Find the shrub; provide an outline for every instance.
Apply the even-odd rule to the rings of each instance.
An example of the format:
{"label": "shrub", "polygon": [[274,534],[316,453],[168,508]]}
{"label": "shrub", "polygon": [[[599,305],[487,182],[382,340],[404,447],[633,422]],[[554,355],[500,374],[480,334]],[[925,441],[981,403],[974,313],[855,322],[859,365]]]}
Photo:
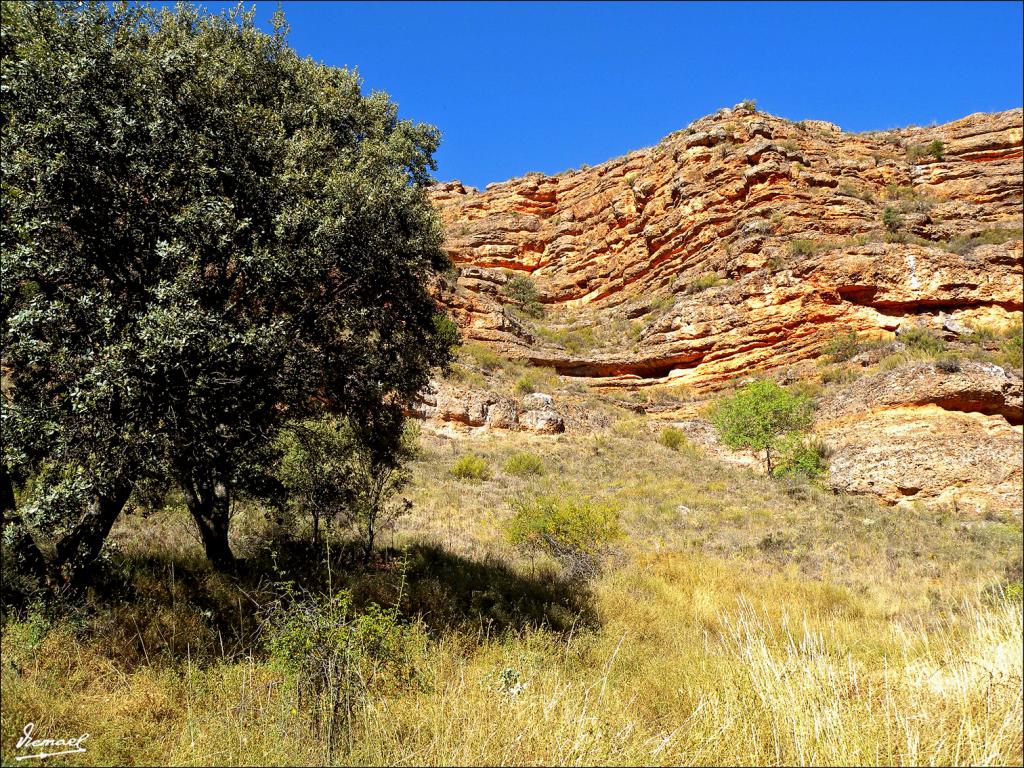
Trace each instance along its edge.
{"label": "shrub", "polygon": [[947,356],[936,361],[936,368],[943,373],[957,373],[962,369],[960,358],[953,356]]}
{"label": "shrub", "polygon": [[460,457],[453,465],[450,470],[451,474],[460,479],[477,480],[486,480],[490,478],[491,472],[488,462],[481,457],[471,454]]}
{"label": "shrub", "polygon": [[312,711],[314,733],[332,750],[344,730],[350,733],[353,713],[362,706],[371,691],[404,687],[415,677],[414,652],[423,642],[423,633],[415,627],[399,624],[396,610],[384,610],[372,603],[364,613],[354,611],[350,594],[343,590],[333,595],[298,597],[291,587],[286,586],[284,597],[271,607],[264,627],[271,661],[291,676],[299,700],[297,708]]}
{"label": "shrub", "polygon": [[831,361],[835,363],[842,362],[849,360],[860,352],[862,348],[857,333],[852,330],[844,333],[837,333],[830,338],[823,349],[824,353],[828,356]]}
{"label": "shrub", "polygon": [[909,348],[928,356],[937,356],[946,350],[946,342],[927,329],[921,326],[913,325],[899,334],[899,340]]}
{"label": "shrub", "polygon": [[513,501],[514,515],[507,525],[506,536],[512,545],[528,551],[542,552],[549,555],[561,564],[571,578],[585,578],[595,575],[599,569],[601,555],[607,551],[608,546],[623,535],[617,511],[609,506],[566,496],[545,495],[526,500]]}
{"label": "shrub", "polygon": [[669,427],[662,430],[658,438],[658,442],[667,448],[674,451],[678,451],[687,444],[687,439],[685,433],[677,428]]}
{"label": "shrub", "polygon": [[780,442],[779,451],[779,462],[775,474],[779,476],[788,476],[801,475],[811,479],[821,476],[827,469],[827,459],[830,454],[830,450],[821,440],[807,439],[796,433],[790,433]]}
{"label": "shrub", "polygon": [[903,221],[902,217],[897,210],[887,205],[882,213],[882,223],[888,233],[893,234],[899,233],[903,226]]}
{"label": "shrub", "polygon": [[824,384],[845,384],[854,381],[858,378],[858,372],[852,368],[845,366],[830,366],[823,371],[821,375],[821,382]]}
{"label": "shrub", "polygon": [[778,449],[783,436],[806,429],[811,423],[813,403],[810,397],[791,393],[769,380],[759,380],[742,387],[732,396],[720,400],[711,412],[711,419],[723,443],[732,448],[746,448],[757,452],[764,451],[767,472],[773,474],[772,452]]}
{"label": "shrub", "polygon": [[522,311],[529,316],[537,318],[543,316],[545,310],[539,300],[539,293],[530,278],[520,275],[515,275],[502,288],[502,293]]}
{"label": "shrub", "polygon": [[695,294],[719,285],[721,282],[715,274],[710,273],[699,276],[690,282],[684,290],[684,294]]}
{"label": "shrub", "polygon": [[790,254],[796,256],[811,256],[816,250],[814,241],[805,239],[798,239],[790,242],[789,247]]}
{"label": "shrub", "polygon": [[748,110],[753,112],[757,111],[756,103],[756,99],[745,99],[745,100],[736,105],[736,109],[741,109]]}
{"label": "shrub", "polygon": [[527,375],[518,379],[515,386],[515,390],[518,394],[527,395],[537,391],[537,386],[532,377]]}
{"label": "shrub", "polygon": [[1024,232],[1020,229],[1013,229],[997,227],[984,230],[975,235],[967,237],[954,238],[944,246],[949,250],[962,256],[980,245],[999,244],[1023,238]]}
{"label": "shrub", "polygon": [[1010,332],[1008,337],[1001,347],[1006,363],[1012,367],[1020,369],[1024,364],[1024,346],[1021,345],[1024,338],[1022,335],[1022,325],[1017,324]]}
{"label": "shrub", "polygon": [[539,476],[544,474],[544,463],[541,457],[535,454],[527,452],[522,452],[511,456],[504,464],[503,469],[505,473],[517,476],[525,476],[532,475]]}
{"label": "shrub", "polygon": [[462,353],[471,360],[479,367],[487,371],[493,371],[503,366],[507,361],[489,347],[479,343],[464,343],[461,348]]}
{"label": "shrub", "polygon": [[935,160],[940,161],[943,159],[944,147],[943,142],[937,139],[930,142],[925,148],[925,152],[933,157]]}

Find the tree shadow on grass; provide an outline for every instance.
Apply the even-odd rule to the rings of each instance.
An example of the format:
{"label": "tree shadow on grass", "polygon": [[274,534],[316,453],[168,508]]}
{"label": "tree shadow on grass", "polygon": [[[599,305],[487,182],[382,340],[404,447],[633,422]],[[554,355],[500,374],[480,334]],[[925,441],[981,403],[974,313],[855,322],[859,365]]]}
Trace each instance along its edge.
{"label": "tree shadow on grass", "polygon": [[375,603],[386,608],[397,606],[406,620],[420,619],[434,637],[454,630],[476,639],[537,628],[559,634],[598,627],[589,587],[546,569],[526,574],[497,558],[469,559],[428,543],[380,551],[369,566],[362,565],[356,545],[339,541],[314,551],[307,540],[283,537],[265,543],[240,563],[236,574],[216,574],[204,559],[174,552],[118,553],[95,575],[84,603],[67,607],[83,635],[91,638],[125,669],[151,663],[156,659],[201,665],[226,658],[239,658],[263,652],[262,629],[269,606],[286,595],[349,590],[356,610]]}

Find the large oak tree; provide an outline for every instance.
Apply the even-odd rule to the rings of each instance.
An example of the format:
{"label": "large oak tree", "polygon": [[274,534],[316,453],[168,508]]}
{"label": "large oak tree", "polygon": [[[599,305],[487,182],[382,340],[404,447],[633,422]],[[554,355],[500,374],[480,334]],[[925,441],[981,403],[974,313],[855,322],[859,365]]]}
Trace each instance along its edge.
{"label": "large oak tree", "polygon": [[440,136],[435,128],[398,119],[395,105],[383,93],[363,94],[357,74],[302,59],[287,45],[283,18],[270,35],[259,30],[250,11],[211,17],[186,4],[170,11],[140,5],[4,3],[2,14],[2,222],[3,407],[5,540],[30,570],[40,568],[33,540],[47,536],[57,543],[47,565],[52,577],[73,578],[86,571],[137,484],[152,477],[177,482],[215,566],[231,567],[228,526],[232,495],[269,492],[268,452],[284,422],[327,410],[346,418],[384,460],[401,438],[402,406],[426,383],[431,367],[446,364],[455,333],[425,289],[431,273],[446,267],[439,226],[424,192]]}

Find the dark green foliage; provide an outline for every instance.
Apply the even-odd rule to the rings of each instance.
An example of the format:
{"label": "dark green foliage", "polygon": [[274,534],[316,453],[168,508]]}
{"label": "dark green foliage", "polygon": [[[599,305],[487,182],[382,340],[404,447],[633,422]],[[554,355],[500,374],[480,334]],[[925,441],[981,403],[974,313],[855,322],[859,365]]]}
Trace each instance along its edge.
{"label": "dark green foliage", "polygon": [[897,210],[887,205],[883,210],[882,219],[882,223],[889,234],[895,235],[903,228],[903,221],[902,217]]}
{"label": "dark green foliage", "polygon": [[539,300],[539,294],[535,286],[530,278],[522,275],[515,275],[501,288],[504,295],[522,311],[529,316],[537,318],[544,316],[544,309]]}
{"label": "dark green foliage", "polygon": [[383,92],[364,97],[355,74],[301,59],[288,47],[282,18],[271,35],[258,31],[251,12],[209,17],[188,5],[158,11],[141,5],[18,3],[4,5],[2,49],[2,303],[5,369],[4,460],[17,484],[36,477],[18,512],[26,526],[57,540],[57,564],[88,565],[139,480],[171,477],[179,484],[211,558],[221,568],[233,565],[227,538],[230,502],[240,494],[279,497],[280,486],[271,475],[277,434],[285,422],[327,409],[347,418],[362,442],[383,460],[398,447],[405,403],[425,384],[432,366],[446,364],[456,335],[424,288],[429,275],[448,266],[436,217],[424,193],[440,136],[435,128],[403,121]]}
{"label": "dark green foliage", "polygon": [[711,413],[711,419],[723,443],[733,448],[745,448],[757,452],[764,451],[767,471],[773,473],[772,453],[779,449],[784,437],[791,433],[805,431],[811,424],[813,408],[811,397],[791,393],[769,380],[758,380],[739,389],[735,394],[720,401]]}

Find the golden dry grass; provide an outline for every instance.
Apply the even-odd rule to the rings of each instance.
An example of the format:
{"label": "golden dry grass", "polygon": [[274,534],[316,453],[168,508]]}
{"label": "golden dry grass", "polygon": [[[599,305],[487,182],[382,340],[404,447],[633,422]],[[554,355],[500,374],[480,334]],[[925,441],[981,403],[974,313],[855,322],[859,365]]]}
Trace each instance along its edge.
{"label": "golden dry grass", "polygon": [[[1020,578],[1020,520],[954,520],[934,510],[898,511],[718,465],[690,447],[677,452],[657,444],[657,425],[639,424],[582,439],[511,436],[450,439],[426,435],[411,491],[416,510],[393,535],[395,547],[429,541],[448,553],[413,569],[422,583],[407,585],[434,612],[466,582],[467,601],[456,622],[435,621],[415,655],[416,685],[372,692],[333,751],[315,737],[308,711],[297,700],[294,679],[268,657],[241,615],[245,598],[259,596],[209,574],[174,509],[155,520],[122,520],[114,539],[140,602],[114,606],[98,603],[89,617],[11,621],[4,626],[0,742],[3,764],[14,764],[13,742],[27,720],[47,735],[91,733],[81,762],[91,764],[666,764],[934,764],[1001,765],[1022,763],[1022,616],[1020,598],[999,589]],[[502,538],[511,497],[558,492],[602,499],[619,507],[629,539],[589,589],[579,588],[590,613],[554,620],[484,622],[491,596],[467,576],[535,590],[538,616],[555,617],[540,584],[550,581],[551,564],[519,559]],[[497,469],[489,480],[468,483],[447,472],[454,458],[472,451]],[[206,594],[239,608],[237,638],[205,619]],[[510,456],[525,450],[544,455],[545,474],[522,476],[499,470]],[[378,573],[352,574],[349,587],[387,596]]]}

